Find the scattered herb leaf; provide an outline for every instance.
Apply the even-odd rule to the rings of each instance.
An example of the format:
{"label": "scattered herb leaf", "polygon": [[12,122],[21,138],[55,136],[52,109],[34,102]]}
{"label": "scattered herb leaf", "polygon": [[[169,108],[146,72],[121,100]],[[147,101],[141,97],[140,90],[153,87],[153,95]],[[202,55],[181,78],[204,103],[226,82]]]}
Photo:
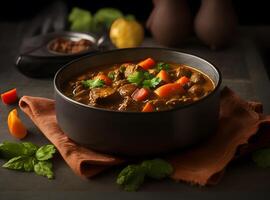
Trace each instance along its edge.
{"label": "scattered herb leaf", "polygon": [[55,149],[54,145],[48,144],[50,145],[45,145],[41,147],[37,150],[35,155],[36,155],[37,160],[42,161],[44,161],[52,158],[54,153],[56,153],[56,149]]}
{"label": "scattered herb leaf", "polygon": [[4,142],[0,144],[0,153],[1,157],[5,159],[10,159],[1,167],[8,169],[24,171],[29,172],[35,171],[38,175],[40,175],[48,177],[49,179],[53,178],[52,165],[53,164],[49,161],[53,156],[53,155],[56,151],[55,147],[52,145],[45,145],[39,148],[38,147],[38,146],[30,142],[17,143],[9,142]]}
{"label": "scattered herb leaf", "polygon": [[128,76],[128,78],[127,78],[130,83],[133,83],[139,86],[141,86],[147,88],[155,88],[161,81],[161,79],[157,77],[153,77],[155,76],[149,73],[150,72],[135,71],[135,72]]}
{"label": "scattered herb leaf", "polygon": [[144,73],[144,79],[151,79],[155,77],[155,76],[147,71],[145,72]]}
{"label": "scattered herb leaf", "polygon": [[134,73],[130,74],[127,78],[127,80],[131,83],[133,83],[137,85],[141,85],[140,84],[143,80],[144,79],[144,75],[142,71],[135,71]]}
{"label": "scattered herb leaf", "polygon": [[167,162],[161,159],[155,159],[151,160],[147,160],[143,162],[139,165],[129,165],[122,170],[119,174],[116,181],[117,184],[123,186],[124,190],[129,191],[136,191],[141,186],[144,181],[144,177],[148,177],[159,180],[168,177],[173,171],[173,169],[171,165]]}
{"label": "scattered herb leaf", "polygon": [[143,162],[142,162],[141,166],[145,169],[146,175],[152,178],[157,179],[161,179],[169,176],[173,171],[173,169],[171,165],[167,162],[161,159],[155,159],[151,160],[147,160]]}
{"label": "scattered herb leaf", "polygon": [[126,68],[124,65],[121,65],[119,69],[120,72],[123,73],[125,72]]}
{"label": "scattered herb leaf", "polygon": [[48,178],[49,179],[53,179],[54,177],[54,175],[52,169],[52,163],[49,161],[39,161],[38,163],[34,165],[34,170],[37,175],[44,176]]}
{"label": "scattered herb leaf", "polygon": [[115,76],[115,72],[112,71],[108,73],[108,77],[112,80],[114,80]]}
{"label": "scattered herb leaf", "polygon": [[152,78],[151,80],[144,80],[143,83],[143,87],[148,88],[155,88],[161,81],[162,80],[158,77],[154,77],[156,78]]}
{"label": "scattered herb leaf", "polygon": [[35,163],[36,163],[36,159],[33,157],[18,156],[11,159],[3,165],[3,167],[8,169],[24,171],[28,172],[33,171]]}
{"label": "scattered herb leaf", "polygon": [[19,156],[30,156],[34,155],[38,148],[39,147],[34,144],[29,142],[16,143],[14,142],[8,142],[6,141],[0,144],[0,157],[7,159],[10,159]]}
{"label": "scattered herb leaf", "polygon": [[160,62],[158,64],[157,62],[156,69],[157,73],[158,72],[162,70],[164,70],[168,71],[170,69],[170,65],[166,63]]}
{"label": "scattered herb leaf", "polygon": [[116,181],[118,185],[122,185],[125,191],[136,191],[144,181],[145,174],[144,170],[145,169],[138,165],[128,165],[127,167],[122,170],[118,176],[117,181]]}
{"label": "scattered herb leaf", "polygon": [[267,149],[263,149],[253,152],[252,157],[253,161],[260,167],[267,168],[265,167],[270,167],[270,150],[269,148]]}
{"label": "scattered herb leaf", "polygon": [[91,89],[94,88],[103,87],[105,83],[104,82],[103,80],[97,79],[92,79],[94,80],[89,79],[89,80],[82,81],[83,86]]}

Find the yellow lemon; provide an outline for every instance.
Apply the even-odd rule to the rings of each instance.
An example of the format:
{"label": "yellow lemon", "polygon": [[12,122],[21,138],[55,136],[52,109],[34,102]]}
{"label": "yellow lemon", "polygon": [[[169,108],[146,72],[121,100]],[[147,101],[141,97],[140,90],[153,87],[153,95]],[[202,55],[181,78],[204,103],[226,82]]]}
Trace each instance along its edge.
{"label": "yellow lemon", "polygon": [[132,20],[121,18],[116,19],[111,26],[110,31],[110,38],[113,44],[118,48],[127,48],[139,46],[142,42],[144,37],[144,30],[141,24],[139,23],[135,20]]}

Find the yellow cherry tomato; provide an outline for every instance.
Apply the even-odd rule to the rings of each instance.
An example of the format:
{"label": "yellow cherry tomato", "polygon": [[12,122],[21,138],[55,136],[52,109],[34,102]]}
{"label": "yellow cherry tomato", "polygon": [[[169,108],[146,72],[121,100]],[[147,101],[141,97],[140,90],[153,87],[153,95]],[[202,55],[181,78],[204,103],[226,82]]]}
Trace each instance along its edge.
{"label": "yellow cherry tomato", "polygon": [[110,38],[113,44],[118,48],[129,48],[138,46],[142,43],[144,36],[144,30],[141,24],[139,23],[135,20],[131,20],[122,18],[119,18],[115,20],[111,26],[110,31]]}

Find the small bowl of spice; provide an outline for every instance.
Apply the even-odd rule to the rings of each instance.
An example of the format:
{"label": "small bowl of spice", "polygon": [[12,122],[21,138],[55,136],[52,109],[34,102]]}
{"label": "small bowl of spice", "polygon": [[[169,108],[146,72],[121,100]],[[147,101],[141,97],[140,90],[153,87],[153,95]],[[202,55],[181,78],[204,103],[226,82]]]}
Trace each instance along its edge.
{"label": "small bowl of spice", "polygon": [[73,37],[68,38],[64,37],[61,37],[54,39],[48,43],[48,49],[51,53],[60,54],[76,54],[84,52],[90,49],[93,44],[92,42],[86,39],[84,39]]}

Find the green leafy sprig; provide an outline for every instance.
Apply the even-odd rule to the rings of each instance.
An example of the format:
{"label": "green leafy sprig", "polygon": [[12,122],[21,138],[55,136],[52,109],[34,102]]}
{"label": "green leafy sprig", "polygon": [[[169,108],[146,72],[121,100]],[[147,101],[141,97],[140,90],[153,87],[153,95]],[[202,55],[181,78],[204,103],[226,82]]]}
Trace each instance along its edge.
{"label": "green leafy sprig", "polygon": [[151,74],[148,72],[138,71],[133,72],[135,73],[130,74],[127,78],[127,80],[131,83],[136,84],[138,86],[146,88],[155,88],[161,81],[161,79],[157,77],[155,77]]}
{"label": "green leafy sprig", "polygon": [[145,179],[145,177],[149,177],[158,180],[165,178],[172,174],[173,170],[172,166],[167,162],[165,160],[159,159],[155,159],[151,160],[147,160],[138,165],[129,165],[122,170],[119,174],[116,181],[117,184],[122,186],[124,190],[129,191],[135,191],[139,189],[139,188],[143,183]]}
{"label": "green leafy sprig", "polygon": [[8,142],[4,142],[0,144],[0,156],[3,158],[8,160],[2,167],[7,169],[23,171],[28,172],[34,172],[38,175],[44,176],[51,180],[54,176],[52,169],[52,164],[51,160],[56,152],[54,145],[50,144],[39,147],[33,143],[27,142],[20,143]]}

